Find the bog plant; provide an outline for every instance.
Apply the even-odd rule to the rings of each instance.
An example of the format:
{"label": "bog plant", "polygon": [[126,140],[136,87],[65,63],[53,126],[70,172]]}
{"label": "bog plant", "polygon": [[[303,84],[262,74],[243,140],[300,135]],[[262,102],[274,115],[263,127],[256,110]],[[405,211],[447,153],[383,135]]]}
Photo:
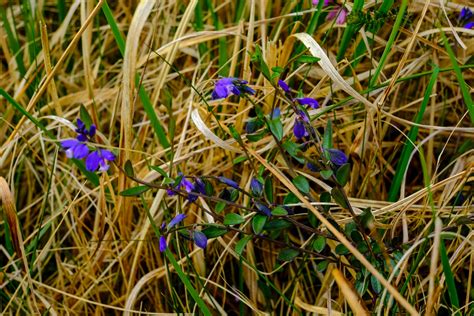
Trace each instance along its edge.
{"label": "bog plant", "polygon": [[[149,190],[158,189],[166,190],[168,198],[182,198],[182,202],[196,203],[199,198],[203,199],[210,205],[210,209],[204,209],[216,222],[211,224],[198,224],[186,222],[186,213],[175,214],[167,225],[165,220],[159,225],[155,223],[160,252],[164,252],[168,249],[174,253],[175,238],[193,241],[199,248],[206,249],[209,240],[228,234],[239,234],[240,239],[235,245],[235,251],[240,255],[244,254],[246,244],[252,240],[264,240],[274,244],[279,251],[277,256],[279,264],[292,261],[299,256],[311,257],[317,260],[317,270],[323,272],[330,262],[345,265],[338,256],[351,254],[341,243],[334,253],[326,250],[327,241],[338,243],[336,237],[324,231],[313,214],[300,206],[298,198],[291,192],[284,189],[280,191],[277,179],[261,165],[247,156],[238,163],[250,162],[254,171],[248,186],[239,185],[241,179],[215,175],[184,174],[180,171],[173,175],[156,166],[149,166],[163,177],[151,183],[135,177],[131,161],[127,161],[124,171],[131,180],[141,184],[123,191],[122,195],[128,197],[138,196]],[[289,69],[281,68],[269,69],[262,57],[261,50],[257,48],[256,53],[252,54],[253,67],[262,71],[265,77],[273,86],[276,101],[269,112],[265,113],[261,105],[256,100],[259,92],[250,87],[247,81],[232,77],[223,77],[216,80],[209,99],[203,98],[202,103],[234,97],[246,99],[253,108],[254,116],[249,118],[241,132],[232,125],[229,129],[231,135],[245,152],[248,145],[268,136],[273,138],[297,189],[311,201],[319,201],[325,203],[320,209],[325,215],[379,270],[388,273],[387,257],[382,254],[383,247],[370,229],[373,217],[369,208],[361,215],[355,215],[344,190],[351,171],[349,159],[343,151],[337,149],[332,139],[333,131],[331,119],[327,118],[325,131],[316,130],[311,121],[317,116],[308,112],[321,109],[318,100],[304,95],[298,82],[291,80],[287,83],[282,76]],[[114,154],[107,150],[94,148],[92,142],[97,129],[83,108],[82,119],[77,120],[76,138],[60,141],[67,157],[74,159],[84,159],[87,171],[108,171],[108,163],[115,160]],[[357,290],[362,296],[369,286],[378,294],[381,290],[381,284],[353,257],[349,262],[357,271]],[[337,225],[329,210],[337,205],[353,214],[353,221],[343,228]],[[328,192],[322,192],[312,188],[309,181],[299,171],[310,172],[333,189]],[[308,239],[304,247],[292,243],[287,237],[289,232],[300,230]],[[284,135],[282,122],[286,119],[293,120],[292,134]],[[319,59],[303,55],[298,60],[313,63]],[[195,206],[203,208],[198,202]]]}

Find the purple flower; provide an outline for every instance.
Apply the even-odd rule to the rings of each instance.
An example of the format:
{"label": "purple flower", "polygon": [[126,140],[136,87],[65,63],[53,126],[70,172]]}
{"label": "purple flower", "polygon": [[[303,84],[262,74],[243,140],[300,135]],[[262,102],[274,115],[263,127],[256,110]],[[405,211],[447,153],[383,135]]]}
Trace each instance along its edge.
{"label": "purple flower", "polygon": [[464,27],[464,28],[469,29],[470,29],[474,28],[474,22],[471,22],[467,23]]}
{"label": "purple flower", "polygon": [[203,249],[205,249],[207,245],[207,240],[208,242],[207,236],[203,233],[199,231],[194,231],[193,234],[194,243],[199,247]]}
{"label": "purple flower", "polygon": [[326,18],[329,22],[329,20],[333,20],[335,19],[337,24],[344,24],[346,20],[348,11],[343,7],[336,7],[331,11],[329,13]]}
{"label": "purple flower", "polygon": [[78,119],[77,120],[77,126],[78,126],[75,130],[76,133],[78,133],[77,139],[83,142],[87,141],[95,135],[96,131],[96,127],[93,123],[88,130],[82,120]]}
{"label": "purple flower", "polygon": [[258,211],[262,212],[264,214],[269,217],[272,215],[271,212],[271,210],[265,205],[261,203],[257,202],[255,202],[255,206],[257,207]]}
{"label": "purple flower", "polygon": [[225,177],[221,176],[217,178],[219,179],[218,180],[223,183],[227,185],[236,189],[239,189],[239,185],[234,181]]}
{"label": "purple flower", "polygon": [[247,86],[248,81],[237,79],[239,78],[227,77],[219,79],[216,83],[213,91],[211,96],[212,100],[227,98],[230,94],[239,95],[242,93],[252,94],[251,95],[255,94],[255,90],[254,90]]}
{"label": "purple flower", "polygon": [[250,188],[252,192],[255,196],[259,196],[262,194],[263,190],[263,184],[255,177],[251,179]]}
{"label": "purple flower", "polygon": [[166,239],[164,236],[160,236],[159,241],[159,248],[160,252],[164,252],[167,248],[167,244]]}
{"label": "purple flower", "polygon": [[80,159],[84,158],[88,155],[89,151],[89,149],[86,144],[76,139],[70,139],[66,140],[60,142],[61,146],[66,150],[66,156],[69,158],[73,158]]}
{"label": "purple flower", "polygon": [[98,167],[100,171],[107,171],[109,168],[109,164],[108,166],[107,161],[112,161],[115,159],[115,155],[110,151],[105,149],[96,149],[98,150],[94,151],[88,155],[85,162],[86,166],[86,169],[91,172],[92,172],[96,171]]}
{"label": "purple flower", "polygon": [[167,226],[167,228],[168,230],[179,224],[182,220],[183,221],[186,216],[185,214],[177,214],[170,222]]}
{"label": "purple flower", "polygon": [[318,108],[319,106],[319,105],[318,101],[312,98],[305,97],[303,98],[296,98],[295,100],[301,105],[306,105],[314,109]]}
{"label": "purple flower", "polygon": [[288,85],[282,80],[278,80],[278,85],[287,93],[291,92],[290,91],[290,89]]}
{"label": "purple flower", "polygon": [[320,171],[318,167],[314,164],[310,162],[308,162],[307,165],[308,169],[314,172],[316,172]]}
{"label": "purple flower", "polygon": [[[181,171],[180,173],[179,171],[178,176],[179,181],[175,184],[174,189],[179,190],[180,190],[183,188],[184,188],[186,192],[190,193],[194,189],[194,185],[188,180],[186,178]],[[167,192],[169,196],[175,195],[174,191],[170,189],[168,189]]]}
{"label": "purple flower", "polygon": [[301,110],[298,110],[297,115],[298,113],[298,116],[295,120],[293,131],[294,134],[297,139],[300,139],[309,135],[308,131],[306,129],[305,123],[309,123],[309,119],[305,112]]}
{"label": "purple flower", "polygon": [[470,20],[473,16],[473,12],[468,7],[464,7],[460,12],[458,19],[460,21],[466,21]]}
{"label": "purple flower", "polygon": [[201,194],[205,195],[206,193],[206,186],[205,182],[201,179],[196,177],[194,187],[195,191]]}
{"label": "purple flower", "polygon": [[296,119],[295,122],[294,126],[293,131],[294,134],[297,139],[300,139],[304,137],[309,135],[308,132],[307,132],[303,121],[299,119]]}
{"label": "purple flower", "polygon": [[325,151],[329,153],[329,160],[335,165],[339,166],[343,165],[348,162],[348,158],[345,154],[345,153],[340,150],[331,148],[332,149],[325,149]]}

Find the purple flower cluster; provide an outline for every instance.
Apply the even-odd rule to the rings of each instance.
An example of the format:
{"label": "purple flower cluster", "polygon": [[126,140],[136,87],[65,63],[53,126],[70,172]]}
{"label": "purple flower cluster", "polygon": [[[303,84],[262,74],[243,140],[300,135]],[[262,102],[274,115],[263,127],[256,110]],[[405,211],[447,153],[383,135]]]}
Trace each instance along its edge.
{"label": "purple flower cluster", "polygon": [[68,158],[82,159],[85,158],[86,169],[91,172],[95,172],[98,168],[101,171],[107,171],[109,168],[108,161],[112,161],[115,159],[115,155],[111,151],[103,149],[98,149],[91,151],[86,144],[92,140],[96,133],[96,127],[93,123],[88,129],[82,120],[77,119],[77,127],[75,131],[78,134],[75,139],[69,139],[65,140],[60,143]]}
{"label": "purple flower cluster", "polygon": [[[160,252],[164,252],[168,247],[165,235],[173,228],[181,223],[185,219],[186,215],[181,213],[175,216],[166,226],[166,222],[163,222],[160,229],[162,234],[159,239],[159,248]],[[207,236],[200,231],[193,230],[195,231],[190,231],[190,235],[191,235],[193,239],[195,244],[200,248],[205,249],[207,245]]]}
{"label": "purple flower cluster", "polygon": [[198,197],[195,193],[206,194],[205,184],[204,181],[199,178],[196,178],[194,184],[184,176],[182,172],[178,172],[178,177],[175,182],[172,188],[167,189],[167,195],[171,196],[175,195],[175,190],[185,190],[188,194],[188,201],[192,202],[196,201]]}
{"label": "purple flower cluster", "polygon": [[464,7],[461,11],[459,15],[458,19],[460,22],[460,23],[464,24],[464,28],[470,29],[474,28],[474,23],[473,19],[474,15],[472,10],[470,8],[466,7]]}
{"label": "purple flower cluster", "polygon": [[246,85],[249,83],[245,80],[241,80],[237,78],[229,77],[225,77],[220,79],[215,83],[215,87],[213,91],[211,96],[212,100],[227,98],[231,94],[239,96],[242,94],[248,94],[253,95],[256,91]]}

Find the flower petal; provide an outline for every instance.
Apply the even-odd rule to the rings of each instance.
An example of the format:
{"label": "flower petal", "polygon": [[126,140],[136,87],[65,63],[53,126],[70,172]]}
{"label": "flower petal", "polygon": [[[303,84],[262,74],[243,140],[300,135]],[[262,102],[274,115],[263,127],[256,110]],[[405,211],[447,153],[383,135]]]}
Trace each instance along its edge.
{"label": "flower petal", "polygon": [[307,136],[307,132],[303,122],[302,121],[297,119],[295,122],[293,130],[293,132],[296,138],[299,139],[304,138],[302,137]]}
{"label": "flower petal", "polygon": [[234,181],[225,177],[221,176],[217,178],[219,179],[218,180],[223,183],[236,189],[240,188],[239,187],[239,185]]}
{"label": "flower petal", "polygon": [[100,151],[100,155],[105,159],[109,161],[111,161],[115,160],[116,157],[115,156],[111,151],[105,149],[101,149]]}
{"label": "flower petal", "polygon": [[95,152],[90,153],[86,159],[85,164],[86,164],[86,168],[87,170],[92,172],[96,171],[99,166],[99,162],[101,161],[101,157],[99,155],[97,151],[93,151]]}
{"label": "flower petal", "polygon": [[290,89],[288,85],[282,80],[278,80],[278,85],[286,92],[290,92]]}
{"label": "flower petal", "polygon": [[348,162],[348,158],[345,154],[345,153],[340,150],[330,148],[332,149],[327,149],[325,150],[329,153],[330,159],[330,161],[334,164],[338,166],[340,166]]}
{"label": "flower petal", "polygon": [[80,142],[76,139],[66,139],[68,140],[61,141],[60,144],[64,149],[68,149],[69,148],[74,147]]}
{"label": "flower petal", "polygon": [[302,98],[298,98],[296,99],[300,105],[307,105],[314,109],[318,108],[319,106],[319,105],[318,101],[312,98],[306,97]]}
{"label": "flower petal", "polygon": [[87,156],[89,152],[89,148],[85,144],[81,143],[78,143],[74,148],[73,157],[77,159],[81,159],[86,157]]}
{"label": "flower petal", "polygon": [[203,233],[199,231],[194,231],[193,236],[194,241],[197,246],[203,249],[205,249],[207,245],[207,236]]}
{"label": "flower petal", "polygon": [[172,228],[178,224],[182,221],[183,221],[186,216],[185,214],[177,214],[170,222],[167,226],[167,229],[171,229]]}
{"label": "flower petal", "polygon": [[166,239],[164,236],[160,236],[159,243],[159,248],[160,252],[164,252],[167,248],[167,244]]}

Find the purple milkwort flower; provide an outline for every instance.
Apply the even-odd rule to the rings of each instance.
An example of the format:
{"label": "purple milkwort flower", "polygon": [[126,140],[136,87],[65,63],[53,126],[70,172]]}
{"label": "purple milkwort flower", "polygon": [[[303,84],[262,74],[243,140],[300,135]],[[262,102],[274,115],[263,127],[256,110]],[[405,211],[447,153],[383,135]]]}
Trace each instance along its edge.
{"label": "purple milkwort flower", "polygon": [[278,80],[278,85],[287,93],[291,92],[290,91],[290,89],[288,85],[282,80]]}
{"label": "purple milkwort flower", "polygon": [[177,214],[170,222],[167,226],[167,228],[168,230],[179,224],[179,223],[183,221],[186,216],[185,214],[179,213],[181,214]]}
{"label": "purple milkwort flower", "polygon": [[308,169],[314,172],[316,172],[320,171],[318,167],[314,164],[310,162],[308,162],[307,165]]}
{"label": "purple milkwort flower", "polygon": [[78,133],[77,139],[84,142],[87,141],[95,135],[96,131],[96,127],[93,123],[88,130],[82,120],[78,119],[77,120],[77,126],[79,126],[75,129],[76,133]]}
{"label": "purple milkwort flower", "polygon": [[301,105],[307,105],[312,108],[315,109],[319,107],[319,105],[318,101],[312,98],[305,97],[303,98],[296,98],[295,100]]}
{"label": "purple milkwort flower", "polygon": [[261,203],[255,201],[254,203],[258,210],[264,214],[269,217],[272,215],[271,212],[271,210],[265,205]]}
{"label": "purple milkwort flower", "polygon": [[468,7],[464,7],[460,12],[458,19],[460,21],[466,21],[472,18],[473,16],[473,12]]}
{"label": "purple milkwort flower", "polygon": [[247,80],[241,80],[237,78],[229,77],[225,77],[220,79],[216,82],[215,87],[212,93],[212,100],[227,98],[230,94],[240,95],[242,93],[252,94],[251,95],[255,94],[255,90],[247,86],[248,82]]}
{"label": "purple milkwort flower", "polygon": [[[194,188],[194,185],[188,180],[186,178],[181,171],[178,173],[179,181],[174,187],[174,189],[179,190],[181,190],[183,187],[187,193],[191,193]],[[167,192],[169,196],[171,196],[175,195],[174,191],[170,189],[168,189]]]}
{"label": "purple milkwort flower", "polygon": [[251,190],[254,195],[259,196],[262,194],[263,190],[263,184],[257,178],[253,177],[251,180],[250,187]]}
{"label": "purple milkwort flower", "polygon": [[305,123],[309,123],[309,119],[305,112],[301,110],[298,111],[298,116],[295,120],[293,131],[294,134],[297,139],[300,139],[309,135],[308,131],[306,130]]}
{"label": "purple milkwort flower", "polygon": [[329,149],[324,149],[329,155],[329,160],[335,165],[339,166],[343,165],[348,162],[348,158],[345,154],[345,153],[340,150],[331,148]]}
{"label": "purple milkwort flower", "polygon": [[107,161],[112,161],[115,159],[115,155],[110,151],[105,149],[96,149],[98,150],[94,151],[88,155],[85,162],[86,166],[86,169],[91,172],[92,172],[96,171],[98,167],[100,171],[107,171],[109,168],[109,164],[108,166]]}
{"label": "purple milkwort flower", "polygon": [[194,231],[193,234],[194,243],[199,247],[203,249],[205,249],[207,245],[207,240],[208,242],[207,236],[203,233],[199,231]]}
{"label": "purple milkwort flower", "polygon": [[234,181],[225,177],[219,175],[218,180],[221,182],[227,185],[236,189],[239,189],[239,185]]}
{"label": "purple milkwort flower", "polygon": [[89,153],[89,149],[85,143],[80,141],[76,139],[70,139],[66,140],[60,142],[61,146],[66,150],[66,155],[68,158],[72,158],[81,159],[86,157]]}
{"label": "purple milkwort flower", "polygon": [[474,28],[474,22],[471,22],[467,23],[464,27],[464,28],[469,29],[470,29]]}
{"label": "purple milkwort flower", "polygon": [[336,6],[332,11],[330,11],[326,18],[327,21],[336,19],[336,23],[340,25],[345,23],[346,22],[347,14],[348,14],[347,10],[343,7],[342,6],[340,7]]}
{"label": "purple milkwort flower", "polygon": [[164,252],[167,248],[167,244],[165,236],[160,236],[159,241],[159,248],[160,252]]}

